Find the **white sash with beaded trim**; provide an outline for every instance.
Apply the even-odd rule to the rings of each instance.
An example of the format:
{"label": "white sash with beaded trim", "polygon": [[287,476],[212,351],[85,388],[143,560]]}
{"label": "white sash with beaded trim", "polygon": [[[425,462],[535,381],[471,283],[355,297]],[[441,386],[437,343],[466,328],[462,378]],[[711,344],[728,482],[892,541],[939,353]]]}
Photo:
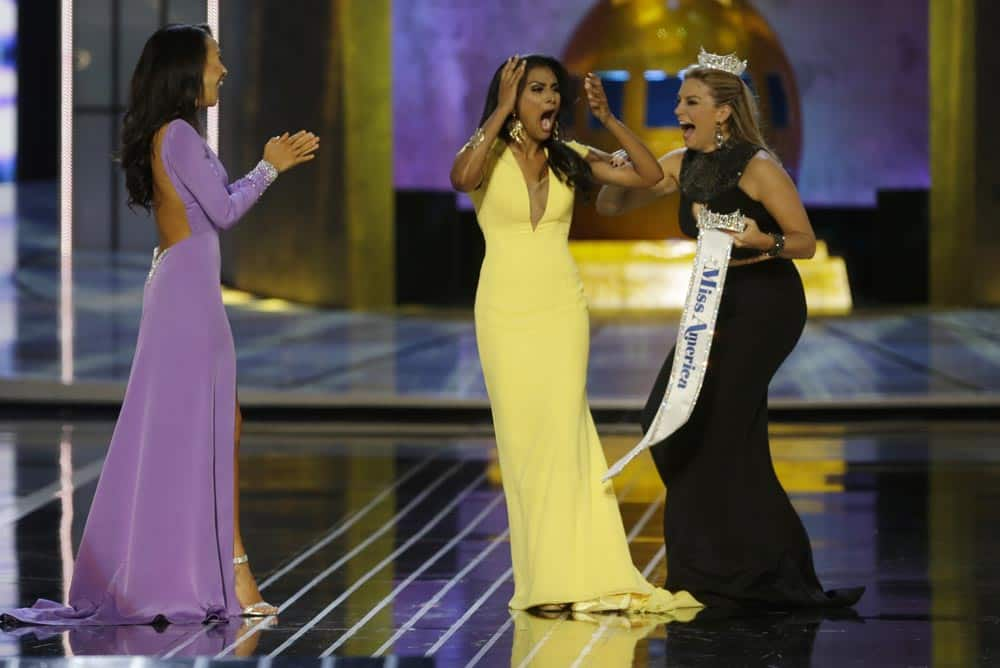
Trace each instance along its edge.
{"label": "white sash with beaded trim", "polygon": [[706,370],[718,312],[733,244],[732,237],[722,230],[741,232],[745,227],[742,213],[718,214],[703,208],[698,213],[698,236],[696,253],[687,296],[678,331],[674,358],[668,383],[660,406],[646,433],[635,447],[611,466],[602,478],[603,483],[621,473],[624,468],[644,450],[668,437],[687,422],[698,398]]}

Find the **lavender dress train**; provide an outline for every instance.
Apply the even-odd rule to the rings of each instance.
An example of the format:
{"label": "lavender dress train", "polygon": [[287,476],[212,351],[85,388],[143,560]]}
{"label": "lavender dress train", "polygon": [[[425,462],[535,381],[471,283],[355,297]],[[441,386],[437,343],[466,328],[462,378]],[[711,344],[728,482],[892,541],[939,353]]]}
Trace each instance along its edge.
{"label": "lavender dress train", "polygon": [[30,608],[0,610],[0,614],[26,624],[75,625],[145,624],[161,619],[174,623],[194,623],[240,615],[240,607],[235,595],[233,558],[234,436],[236,373],[233,339],[221,298],[219,230],[232,226],[253,205],[277,174],[263,161],[245,177],[230,185],[224,167],[194,128],[180,119],[170,122],[162,141],[162,164],[186,211],[191,234],[156,257],[145,287],[139,335],[125,397],[79,548],[67,606],[43,599]]}

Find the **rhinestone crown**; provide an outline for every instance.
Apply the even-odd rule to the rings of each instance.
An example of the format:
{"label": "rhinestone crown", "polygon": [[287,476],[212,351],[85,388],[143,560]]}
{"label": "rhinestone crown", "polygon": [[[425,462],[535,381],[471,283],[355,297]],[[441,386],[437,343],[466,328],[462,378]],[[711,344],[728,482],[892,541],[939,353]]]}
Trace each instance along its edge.
{"label": "rhinestone crown", "polygon": [[744,232],[746,225],[743,219],[743,214],[738,210],[728,214],[722,214],[710,211],[706,208],[703,208],[698,211],[697,218],[697,225],[699,229],[706,230],[712,229],[729,231],[739,233]]}
{"label": "rhinestone crown", "polygon": [[747,61],[739,59],[735,53],[727,55],[721,55],[707,52],[702,46],[698,58],[698,62],[699,66],[711,69],[721,70],[732,74],[738,77],[744,73],[747,67]]}

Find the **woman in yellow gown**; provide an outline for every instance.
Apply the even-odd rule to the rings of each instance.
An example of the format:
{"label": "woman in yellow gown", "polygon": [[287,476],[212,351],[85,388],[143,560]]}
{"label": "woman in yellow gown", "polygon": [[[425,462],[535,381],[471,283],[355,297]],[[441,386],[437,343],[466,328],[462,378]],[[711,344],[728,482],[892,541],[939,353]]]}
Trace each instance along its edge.
{"label": "woman in yellow gown", "polygon": [[577,143],[560,141],[558,127],[563,92],[569,91],[569,76],[560,62],[542,55],[508,59],[493,77],[479,129],[457,155],[450,177],[456,190],[470,193],[487,246],[474,306],[477,342],[491,405],[510,528],[515,589],[511,609],[570,607],[576,611],[624,610],[658,612],[701,607],[687,592],[670,593],[649,584],[633,565],[612,484],[599,482],[607,466],[587,401],[585,390],[589,350],[589,315],[578,273],[567,246],[575,194],[598,183],[647,188],[663,178],[655,157],[610,111],[599,79],[589,74],[584,84],[592,112],[631,157],[632,167],[612,168],[607,154]]}

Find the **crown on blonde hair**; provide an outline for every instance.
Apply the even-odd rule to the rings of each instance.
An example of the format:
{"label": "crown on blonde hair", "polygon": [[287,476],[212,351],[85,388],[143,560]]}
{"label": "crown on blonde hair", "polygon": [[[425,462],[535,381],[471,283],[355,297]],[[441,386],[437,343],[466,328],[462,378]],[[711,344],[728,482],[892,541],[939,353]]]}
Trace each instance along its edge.
{"label": "crown on blonde hair", "polygon": [[740,60],[735,53],[726,55],[721,55],[708,52],[702,46],[698,58],[698,65],[705,68],[724,71],[739,77],[745,72],[748,64],[746,60]]}

